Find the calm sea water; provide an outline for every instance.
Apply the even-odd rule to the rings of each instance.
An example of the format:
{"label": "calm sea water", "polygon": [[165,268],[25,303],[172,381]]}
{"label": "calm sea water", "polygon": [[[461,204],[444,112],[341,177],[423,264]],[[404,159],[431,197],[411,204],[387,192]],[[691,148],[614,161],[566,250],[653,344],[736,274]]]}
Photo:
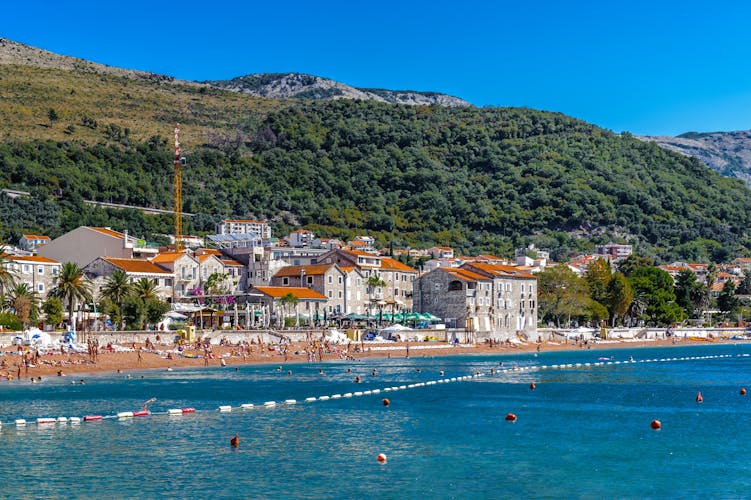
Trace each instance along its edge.
{"label": "calm sea water", "polygon": [[[738,389],[751,384],[751,344],[644,349],[470,357],[419,357],[319,364],[286,364],[280,373],[274,366],[135,372],[131,380],[122,375],[86,376],[86,385],[70,385],[70,378],[48,378],[39,384],[7,383],[0,386],[0,418],[5,424],[0,433],[0,486],[3,497],[152,498],[646,498],[684,497],[741,498],[751,496],[751,463],[747,454],[751,424],[751,396],[741,396]],[[616,361],[730,355],[726,357],[489,374],[502,361],[505,367],[597,362],[597,357],[613,355]],[[153,396],[152,416],[134,419],[37,426],[36,417],[108,415],[135,410]],[[483,377],[392,392],[306,403],[305,398],[419,383],[476,373],[486,373]],[[218,406],[296,399],[298,404],[219,413]],[[169,416],[158,412],[189,406],[198,409],[194,415]],[[228,441],[237,432],[242,439],[238,449],[231,448]],[[8,425],[18,417],[31,421],[25,428]],[[649,428],[653,418],[663,422],[660,432]],[[503,420],[509,411],[518,415],[515,424]],[[376,462],[379,452],[388,456],[386,465]],[[698,390],[703,393],[704,403],[694,401]]]}

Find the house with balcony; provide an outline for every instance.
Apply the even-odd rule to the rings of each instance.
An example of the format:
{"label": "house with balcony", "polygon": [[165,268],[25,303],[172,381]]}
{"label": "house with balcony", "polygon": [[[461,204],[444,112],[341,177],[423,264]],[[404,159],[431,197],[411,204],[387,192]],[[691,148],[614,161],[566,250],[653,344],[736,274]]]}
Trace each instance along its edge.
{"label": "house with balcony", "polygon": [[173,295],[174,274],[152,262],[142,259],[129,259],[109,257],[98,257],[83,268],[85,272],[95,286],[94,293],[95,297],[99,296],[101,288],[109,277],[117,270],[123,271],[133,283],[144,278],[151,280],[156,286],[157,295],[162,299],[171,300]]}
{"label": "house with balcony", "polygon": [[228,219],[222,221],[216,225],[216,233],[220,235],[229,234],[236,234],[245,235],[253,238],[262,239],[270,239],[272,235],[271,228],[267,222],[254,220],[240,219]]}
{"label": "house with balcony", "polygon": [[46,236],[30,234],[23,234],[19,241],[19,247],[24,250],[32,252],[36,252],[39,248],[50,243],[52,238]]}
{"label": "house with balcony", "polygon": [[163,252],[151,259],[151,263],[168,272],[172,275],[174,281],[171,287],[172,295],[174,301],[178,301],[181,299],[192,295],[192,291],[200,287],[199,268],[199,262],[187,252]]}
{"label": "house with balcony", "polygon": [[[376,310],[385,308],[395,312],[412,310],[412,299],[414,282],[418,275],[418,271],[392,258],[376,255],[362,251],[342,249],[337,249],[326,253],[319,258],[319,263],[337,264],[341,268],[354,268],[358,270],[363,280],[365,294],[367,298],[367,309],[371,314]],[[368,287],[368,280],[372,277],[377,277],[385,285],[374,287]]]}
{"label": "house with balcony", "polygon": [[[304,287],[285,287],[263,286],[254,286],[248,292],[256,296],[262,306],[263,314],[270,316],[263,322],[267,325],[272,324],[278,327],[284,324],[283,318],[299,316],[301,323],[311,323],[318,318],[323,318],[323,309],[326,303],[326,297],[310,288]],[[297,303],[294,307],[285,303],[284,296],[290,295],[296,299]]]}
{"label": "house with balcony", "polygon": [[271,286],[290,287],[308,287],[327,298],[325,306],[328,319],[346,315],[353,312],[362,313],[364,306],[362,293],[357,293],[356,287],[362,288],[362,275],[355,268],[343,269],[335,264],[316,264],[303,266],[288,266],[281,269],[271,278]]}
{"label": "house with balcony", "polygon": [[13,274],[17,283],[24,283],[28,285],[30,289],[34,291],[40,299],[45,300],[49,291],[57,285],[57,281],[63,264],[55,260],[39,256],[16,256],[12,255],[6,257],[8,262],[6,266],[8,271]]}

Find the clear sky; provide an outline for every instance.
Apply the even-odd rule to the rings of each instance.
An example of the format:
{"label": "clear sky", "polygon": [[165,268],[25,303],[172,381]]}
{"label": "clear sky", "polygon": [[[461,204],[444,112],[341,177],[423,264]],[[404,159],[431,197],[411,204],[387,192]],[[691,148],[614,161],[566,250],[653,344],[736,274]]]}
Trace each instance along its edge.
{"label": "clear sky", "polygon": [[675,135],[688,131],[751,130],[751,1],[598,0],[594,1],[539,0],[491,1],[457,0],[382,1],[270,0],[188,0],[171,2],[135,0],[5,1],[0,9],[0,36],[50,51],[114,66],[153,72],[190,80],[213,80],[266,72],[301,72],[326,77],[358,87],[435,91],[457,96],[479,106],[522,106],[565,113],[617,132],[654,135]]}

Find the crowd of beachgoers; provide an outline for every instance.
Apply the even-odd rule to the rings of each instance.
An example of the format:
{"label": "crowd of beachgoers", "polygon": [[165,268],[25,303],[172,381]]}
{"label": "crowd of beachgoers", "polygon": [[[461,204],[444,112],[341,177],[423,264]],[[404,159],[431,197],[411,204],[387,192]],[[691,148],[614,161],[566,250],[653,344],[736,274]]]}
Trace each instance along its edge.
{"label": "crowd of beachgoers", "polygon": [[[412,357],[490,354],[590,349],[606,349],[684,345],[704,341],[684,338],[604,340],[588,341],[583,340],[524,342],[494,342],[452,343],[436,341],[426,342],[353,342],[333,343],[325,340],[291,341],[284,339],[274,343],[264,343],[260,337],[233,343],[222,339],[217,343],[204,340],[174,342],[172,338],[164,339],[157,334],[154,339],[146,338],[144,342],[109,342],[100,344],[97,339],[89,339],[86,344],[63,344],[53,347],[14,345],[0,347],[0,380],[13,381],[39,382],[43,377],[102,372],[125,372],[152,369],[171,369],[180,367],[235,366],[258,363],[272,363],[277,364],[307,362],[314,363],[336,360],[352,360],[375,357]],[[718,343],[732,340],[716,339]]]}

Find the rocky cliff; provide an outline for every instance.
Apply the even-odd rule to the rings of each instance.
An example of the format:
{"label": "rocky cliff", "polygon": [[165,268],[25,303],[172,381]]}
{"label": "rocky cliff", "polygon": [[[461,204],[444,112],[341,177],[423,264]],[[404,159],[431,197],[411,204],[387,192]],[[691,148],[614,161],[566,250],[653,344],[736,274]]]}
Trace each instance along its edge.
{"label": "rocky cliff", "polygon": [[446,106],[471,106],[468,102],[458,98],[434,92],[403,91],[357,88],[329,79],[311,75],[295,73],[268,73],[264,74],[252,74],[224,81],[207,81],[203,83],[220,88],[262,97],[275,98],[343,99],[369,100],[383,102],[412,105],[425,105],[436,104]]}

